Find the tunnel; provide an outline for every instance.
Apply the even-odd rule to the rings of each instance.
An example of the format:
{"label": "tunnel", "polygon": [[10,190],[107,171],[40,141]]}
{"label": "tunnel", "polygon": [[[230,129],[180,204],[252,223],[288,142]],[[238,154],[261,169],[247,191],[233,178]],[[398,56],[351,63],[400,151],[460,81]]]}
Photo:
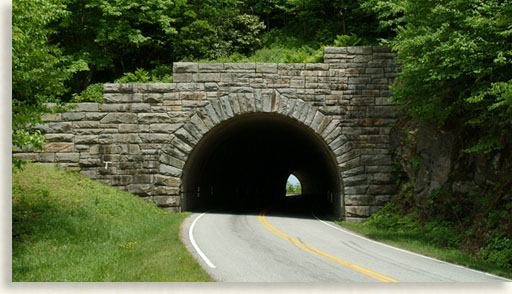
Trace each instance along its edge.
{"label": "tunnel", "polygon": [[[293,210],[303,209],[312,210],[338,218],[343,212],[341,193],[341,180],[335,157],[321,137],[308,127],[296,120],[276,113],[251,113],[237,116],[221,123],[207,132],[190,153],[183,170],[182,181],[181,208],[185,211],[201,211],[215,209],[228,209],[240,211],[248,211],[256,209],[275,208]],[[291,173],[299,179],[302,186],[302,194],[298,196],[286,197],[286,182]]]}

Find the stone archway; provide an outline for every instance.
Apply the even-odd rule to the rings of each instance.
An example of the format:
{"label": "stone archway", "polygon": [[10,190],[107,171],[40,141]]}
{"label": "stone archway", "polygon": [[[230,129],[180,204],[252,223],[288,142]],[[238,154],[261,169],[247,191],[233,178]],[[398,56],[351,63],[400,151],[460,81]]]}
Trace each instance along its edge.
{"label": "stone archway", "polygon": [[[309,143],[318,155],[310,156],[335,171],[323,175],[329,179],[333,173],[340,175],[338,188],[314,192],[322,194],[337,190],[337,195],[327,196],[333,201],[339,201],[339,206],[344,208],[346,220],[361,221],[382,207],[394,192],[390,134],[395,115],[394,106],[387,100],[390,94],[388,88],[399,69],[393,62],[393,54],[388,47],[326,47],[324,51],[324,63],[308,64],[254,63],[200,63],[178,62],[173,65],[174,82],[163,84],[104,84],[104,103],[79,103],[73,111],[42,117],[48,124],[39,126],[49,140],[45,151],[16,153],[17,157],[77,171],[84,175],[138,195],[169,211],[183,210],[181,200],[195,189],[187,177],[188,173],[196,174],[194,165],[196,153],[205,158],[207,153],[196,151],[227,138],[220,130],[233,134],[242,133],[246,129],[269,134],[270,138],[300,138]],[[318,186],[333,186],[335,179],[326,184],[305,173],[302,177]],[[279,150],[279,144],[271,144],[262,134],[261,139]],[[234,139],[244,142],[249,140],[238,134]],[[296,133],[295,137],[287,137],[286,133]],[[303,153],[297,152],[296,156],[309,157]],[[222,165],[222,161],[214,163],[209,166]],[[236,148],[230,147],[231,152],[235,153]]]}

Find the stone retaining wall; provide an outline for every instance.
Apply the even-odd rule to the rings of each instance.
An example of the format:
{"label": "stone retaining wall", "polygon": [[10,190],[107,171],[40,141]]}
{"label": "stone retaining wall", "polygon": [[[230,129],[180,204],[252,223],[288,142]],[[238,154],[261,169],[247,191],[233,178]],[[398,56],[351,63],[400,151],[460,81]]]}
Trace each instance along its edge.
{"label": "stone retaining wall", "polygon": [[386,47],[325,47],[324,52],[324,63],[310,64],[258,63],[196,63],[180,62],[174,64],[174,82],[165,84],[104,84],[104,103],[80,103],[70,112],[48,115],[43,118],[48,123],[39,127],[45,133],[48,140],[44,152],[16,153],[16,157],[78,171],[86,176],[141,196],[168,210],[176,211],[180,210],[180,188],[183,167],[194,147],[210,129],[233,117],[254,112],[271,112],[290,117],[314,130],[325,142],[336,157],[343,184],[343,201],[347,220],[358,221],[366,218],[385,204],[394,191],[390,151],[390,133],[395,114],[393,107],[388,101],[389,87],[399,69],[393,62],[394,54]]}

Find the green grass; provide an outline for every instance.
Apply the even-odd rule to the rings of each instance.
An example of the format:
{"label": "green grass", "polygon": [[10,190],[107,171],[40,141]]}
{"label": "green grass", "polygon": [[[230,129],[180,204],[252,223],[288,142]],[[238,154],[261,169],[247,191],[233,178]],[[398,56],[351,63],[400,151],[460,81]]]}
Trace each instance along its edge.
{"label": "green grass", "polygon": [[12,218],[12,281],[194,281],[212,281],[208,274],[204,272],[187,251],[179,239],[181,223],[188,214],[166,212],[136,196],[83,177],[76,173],[72,173],[41,165],[26,164],[23,171],[13,173]]}
{"label": "green grass", "polygon": [[[512,273],[507,268],[501,267],[493,263],[487,262],[470,255],[450,246],[443,246],[435,243],[431,237],[427,232],[420,230],[399,230],[381,229],[374,226],[363,223],[350,223],[343,221],[339,221],[338,224],[348,229],[372,239],[404,249],[441,260],[501,276],[508,278],[512,278]],[[443,234],[449,234],[449,232],[443,232]],[[449,238],[449,235],[445,237]]]}

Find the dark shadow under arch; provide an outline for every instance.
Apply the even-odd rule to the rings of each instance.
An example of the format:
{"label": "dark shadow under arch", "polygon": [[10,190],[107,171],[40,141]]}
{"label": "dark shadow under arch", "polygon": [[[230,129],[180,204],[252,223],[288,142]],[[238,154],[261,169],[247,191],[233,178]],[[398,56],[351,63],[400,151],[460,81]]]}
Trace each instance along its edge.
{"label": "dark shadow under arch", "polygon": [[[191,152],[183,170],[182,179],[182,210],[203,210],[217,208],[226,208],[240,210],[262,209],[270,206],[313,208],[324,211],[333,216],[337,217],[343,214],[342,187],[339,170],[334,156],[321,137],[310,128],[296,120],[276,113],[250,113],[236,116],[219,124],[206,133]],[[298,203],[291,204],[287,203],[285,187],[288,176],[292,172],[301,180],[303,195]]]}

